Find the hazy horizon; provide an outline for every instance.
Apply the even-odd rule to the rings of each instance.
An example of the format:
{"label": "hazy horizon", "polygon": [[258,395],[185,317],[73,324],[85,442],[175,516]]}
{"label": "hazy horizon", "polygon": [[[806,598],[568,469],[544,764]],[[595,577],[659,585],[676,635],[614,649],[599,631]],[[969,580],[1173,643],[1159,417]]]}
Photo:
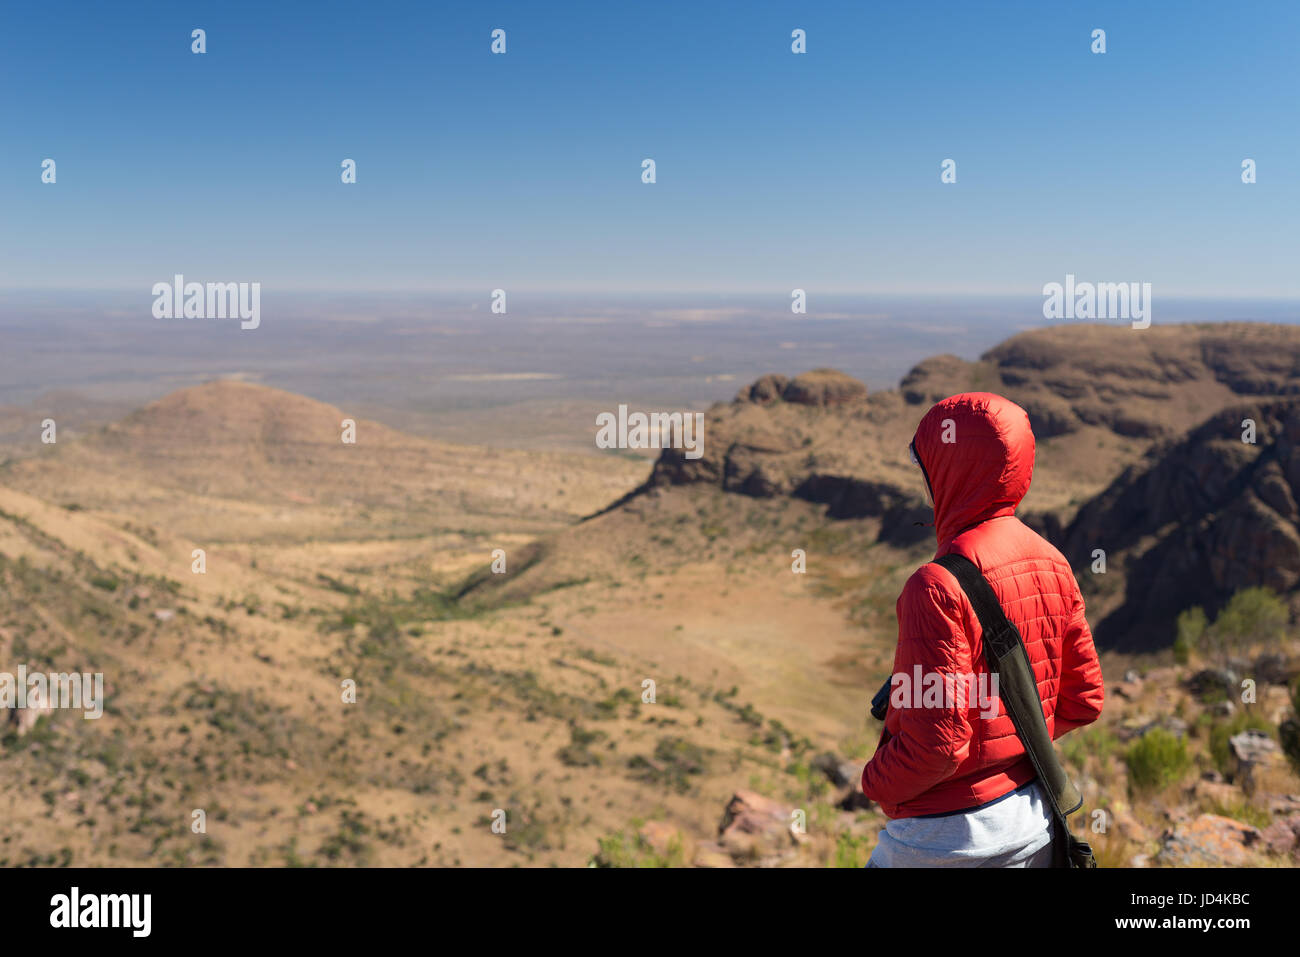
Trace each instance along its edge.
{"label": "hazy horizon", "polygon": [[[769,371],[790,374],[821,366],[833,366],[865,382],[872,391],[894,387],[917,361],[946,352],[972,360],[1014,333],[1068,323],[1043,319],[1041,297],[809,297],[807,315],[790,315],[788,300],[777,296],[659,294],[646,297],[512,296],[507,315],[492,315],[488,298],[403,296],[394,294],[263,296],[261,327],[242,331],[237,323],[155,319],[141,294],[63,293],[0,294],[0,329],[10,347],[0,354],[0,405],[19,405],[60,390],[135,402],[216,377],[241,377],[334,402],[360,402],[396,408],[424,403],[451,411],[506,405],[517,400],[607,399],[622,392],[635,400],[698,406],[729,397],[742,385]],[[1153,323],[1227,321],[1300,322],[1300,303],[1284,300],[1157,300]]]}

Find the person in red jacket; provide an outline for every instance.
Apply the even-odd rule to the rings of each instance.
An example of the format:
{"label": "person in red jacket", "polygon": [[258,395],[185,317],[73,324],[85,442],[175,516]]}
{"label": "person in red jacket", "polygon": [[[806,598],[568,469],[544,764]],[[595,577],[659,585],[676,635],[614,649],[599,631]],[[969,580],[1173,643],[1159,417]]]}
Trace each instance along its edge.
{"label": "person in red jacket", "polygon": [[[899,631],[890,701],[878,747],[862,773],[862,789],[890,819],[867,866],[1051,866],[1052,823],[1046,797],[1010,719],[996,695],[946,696],[948,700],[921,699],[905,686],[919,676],[938,675],[947,687],[992,688],[983,656],[980,622],[955,578],[942,566],[927,562],[909,578],[896,604]],[[1052,738],[1098,719],[1104,696],[1100,665],[1072,569],[1059,551],[1016,518],[1014,511],[1029,489],[1034,463],[1034,437],[1025,410],[992,393],[963,393],[940,401],[924,416],[911,443],[912,460],[920,467],[933,512],[939,557],[955,551],[972,561],[986,577],[1005,612],[1021,632]]]}

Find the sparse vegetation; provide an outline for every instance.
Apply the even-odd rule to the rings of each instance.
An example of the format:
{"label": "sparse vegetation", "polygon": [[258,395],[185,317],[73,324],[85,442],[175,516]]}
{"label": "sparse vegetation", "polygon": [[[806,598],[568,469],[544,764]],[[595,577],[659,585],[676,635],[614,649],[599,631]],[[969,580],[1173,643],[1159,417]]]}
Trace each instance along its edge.
{"label": "sparse vegetation", "polygon": [[659,740],[651,757],[637,755],[630,759],[628,766],[637,779],[674,789],[680,793],[686,793],[691,787],[690,778],[703,773],[707,769],[711,754],[710,750],[678,737],[664,737]]}
{"label": "sparse vegetation", "polygon": [[[591,866],[606,868],[670,868],[686,866],[689,862],[685,859],[681,842],[675,841],[669,844],[664,854],[659,853],[636,831],[630,834],[624,829],[611,834],[598,838],[598,850],[590,862]],[[633,828],[639,827],[640,822],[633,822]]]}
{"label": "sparse vegetation", "polygon": [[1179,613],[1176,625],[1176,636],[1173,648],[1175,659],[1181,664],[1187,664],[1193,651],[1200,645],[1209,623],[1203,607],[1196,606]]}
{"label": "sparse vegetation", "polygon": [[1192,608],[1179,614],[1174,649],[1175,659],[1186,664],[1192,652],[1200,652],[1224,667],[1246,649],[1273,645],[1280,639],[1289,620],[1288,608],[1271,590],[1263,587],[1251,587],[1236,592],[1211,624],[1201,607]]}
{"label": "sparse vegetation", "polygon": [[[613,456],[560,459],[486,448],[479,463],[368,424],[372,455],[338,459],[335,410],[278,393],[267,418],[256,386],[218,386],[219,401],[192,405],[199,425],[144,434],[134,420],[103,445],[78,441],[31,462],[7,464],[0,492],[0,649],[30,667],[104,670],[118,722],[86,722],[64,712],[39,717],[22,736],[8,723],[2,742],[14,839],[0,847],[3,864],[278,866],[507,865],[685,866],[723,853],[730,864],[761,860],[741,842],[726,848],[714,828],[727,797],[746,787],[812,823],[797,846],[777,829],[794,860],[852,868],[866,863],[884,815],[852,796],[852,781],[879,738],[879,725],[863,716],[867,697],[891,667],[895,600],[907,576],[933,552],[932,534],[909,525],[921,489],[898,455],[906,440],[896,394],[862,406],[851,416],[773,398],[771,436],[790,438],[787,450],[747,452],[784,482],[810,461],[840,484],[789,495],[737,495],[713,481],[667,483],[602,512],[646,475]],[[1135,655],[1123,693],[1109,693],[1103,720],[1058,742],[1065,761],[1120,824],[1095,842],[1103,860],[1117,866],[1154,852],[1170,813],[1214,811],[1263,829],[1272,821],[1268,795],[1247,797],[1229,776],[1228,737],[1250,727],[1273,735],[1300,772],[1300,721],[1279,717],[1278,680],[1248,706],[1218,691],[1197,700],[1181,684],[1195,670],[1251,675],[1260,651],[1278,650],[1272,674],[1292,674],[1295,646],[1279,596],[1249,588],[1225,604],[1214,620],[1195,607],[1178,618],[1173,670],[1163,647]],[[1127,462],[1136,464],[1152,443],[1093,425],[1043,441],[1041,511],[1085,508]],[[226,434],[257,434],[247,423],[270,422],[300,439],[264,456],[257,446],[206,446]],[[1122,555],[1107,576],[1084,576],[1099,621],[1126,595]],[[984,359],[970,376],[1002,389],[1002,369]],[[195,542],[209,549],[206,574],[190,572]],[[212,835],[191,832],[189,813],[204,808]],[[806,550],[807,575],[791,575],[791,548]],[[509,573],[494,574],[489,558],[498,547],[509,555]],[[645,677],[658,682],[658,702],[640,700]],[[628,816],[653,807],[663,820],[646,823]],[[46,488],[58,488],[59,504],[40,505]],[[1128,670],[1128,659],[1108,662],[1108,676]],[[327,424],[315,443],[302,422]],[[157,482],[137,462],[157,463]]]}
{"label": "sparse vegetation", "polygon": [[1132,743],[1124,754],[1132,787],[1138,793],[1157,791],[1179,780],[1187,772],[1191,763],[1184,740],[1162,728],[1153,728]]}
{"label": "sparse vegetation", "polygon": [[559,750],[557,755],[563,764],[574,767],[585,767],[598,765],[602,763],[600,755],[593,752],[590,746],[605,738],[604,732],[588,731],[576,725],[571,725],[570,730],[570,743]]}

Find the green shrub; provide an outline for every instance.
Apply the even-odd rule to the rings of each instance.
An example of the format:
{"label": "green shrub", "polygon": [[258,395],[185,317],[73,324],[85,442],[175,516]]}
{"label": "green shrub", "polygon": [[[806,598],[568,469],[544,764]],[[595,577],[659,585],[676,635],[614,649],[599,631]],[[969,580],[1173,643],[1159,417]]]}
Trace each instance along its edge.
{"label": "green shrub", "polygon": [[870,857],[874,845],[871,839],[865,836],[855,836],[847,831],[839,835],[836,842],[834,854],[834,866],[838,868],[860,868],[865,866]]}
{"label": "green shrub", "polygon": [[589,731],[574,724],[570,728],[570,743],[558,750],[557,755],[563,764],[573,767],[595,766],[601,763],[601,757],[590,750],[590,746],[605,737],[604,732],[594,731]]}
{"label": "green shrub", "polygon": [[686,866],[683,849],[679,840],[674,839],[667,848],[665,854],[660,854],[637,833],[629,835],[623,830],[598,839],[599,851],[590,859],[589,866],[604,868],[669,868]]}
{"label": "green shrub", "polygon": [[1180,779],[1191,765],[1184,740],[1164,729],[1155,727],[1130,745],[1125,755],[1132,787],[1137,791],[1147,791],[1158,790]]}
{"label": "green shrub", "polygon": [[690,787],[689,777],[701,774],[707,769],[711,751],[682,738],[674,737],[660,738],[652,757],[634,756],[629,760],[628,767],[637,779],[673,788],[680,793],[686,793]]}
{"label": "green shrub", "polygon": [[1207,644],[1224,660],[1255,645],[1274,643],[1281,638],[1289,619],[1287,607],[1275,593],[1265,587],[1252,587],[1236,592],[1206,632],[1203,643]]}
{"label": "green shrub", "polygon": [[1179,614],[1176,626],[1177,634],[1173,647],[1175,660],[1180,664],[1187,664],[1191,654],[1200,643],[1208,626],[1208,620],[1203,608],[1197,606],[1188,609]]}

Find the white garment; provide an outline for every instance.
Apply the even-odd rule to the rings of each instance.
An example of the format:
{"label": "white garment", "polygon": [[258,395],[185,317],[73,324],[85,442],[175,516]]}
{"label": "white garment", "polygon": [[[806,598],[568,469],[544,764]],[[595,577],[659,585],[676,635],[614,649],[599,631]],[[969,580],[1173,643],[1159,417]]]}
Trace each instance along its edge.
{"label": "white garment", "polygon": [[1052,820],[1046,795],[1036,780],[989,803],[964,811],[936,817],[912,817],[890,820],[881,834],[867,867],[1052,867]]}

